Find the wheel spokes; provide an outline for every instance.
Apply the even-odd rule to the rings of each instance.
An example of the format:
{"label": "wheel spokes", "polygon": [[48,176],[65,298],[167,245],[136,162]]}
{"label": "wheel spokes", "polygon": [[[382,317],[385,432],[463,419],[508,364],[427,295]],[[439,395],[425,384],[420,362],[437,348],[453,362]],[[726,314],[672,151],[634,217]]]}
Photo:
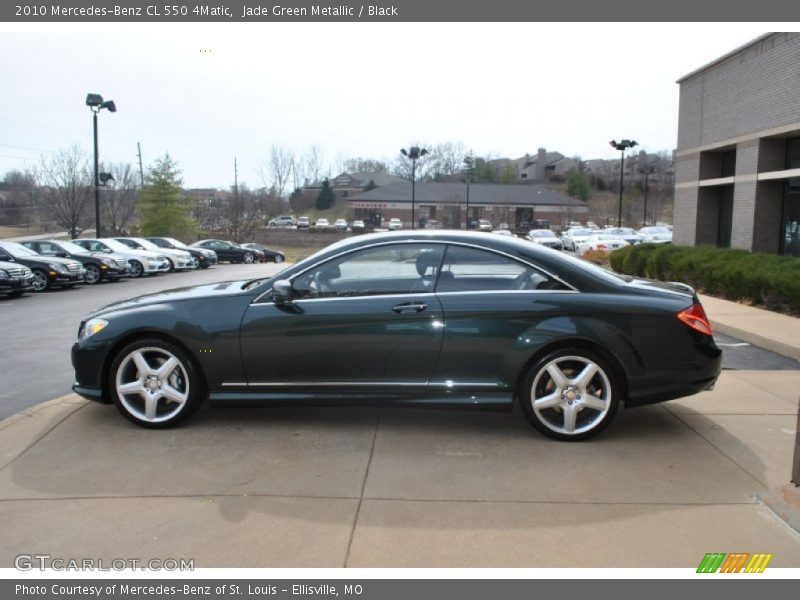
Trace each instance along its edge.
{"label": "wheel spokes", "polygon": [[573,433],[575,429],[577,417],[579,410],[577,405],[573,404],[569,404],[562,406],[563,418],[563,424],[564,430],[568,433]]}
{"label": "wheel spokes", "polygon": [[550,394],[534,400],[534,407],[539,410],[556,407],[562,403],[562,399],[560,394],[560,390],[557,390]]}
{"label": "wheel spokes", "polygon": [[140,378],[136,380],[125,384],[118,385],[117,389],[119,393],[123,395],[132,394],[141,394],[145,391],[144,386],[143,379]]}
{"label": "wheel spokes", "polygon": [[599,369],[595,364],[590,362],[571,382],[577,387],[583,390],[587,387]]}
{"label": "wheel spokes", "polygon": [[142,352],[138,351],[132,355],[132,359],[137,368],[139,377],[143,378],[147,375],[153,374],[153,371]]}
{"label": "wheel spokes", "polygon": [[172,402],[179,404],[183,404],[187,399],[188,395],[184,392],[178,390],[168,383],[164,383],[161,390],[161,395],[166,399]]}
{"label": "wheel spokes", "polygon": [[608,407],[607,402],[603,399],[596,396],[592,394],[588,394],[583,397],[583,406],[587,408],[593,409],[599,411],[605,411]]}
{"label": "wheel spokes", "polygon": [[547,371],[554,383],[557,388],[563,388],[567,383],[567,378],[561,369],[557,365],[556,363],[552,363],[547,366]]}

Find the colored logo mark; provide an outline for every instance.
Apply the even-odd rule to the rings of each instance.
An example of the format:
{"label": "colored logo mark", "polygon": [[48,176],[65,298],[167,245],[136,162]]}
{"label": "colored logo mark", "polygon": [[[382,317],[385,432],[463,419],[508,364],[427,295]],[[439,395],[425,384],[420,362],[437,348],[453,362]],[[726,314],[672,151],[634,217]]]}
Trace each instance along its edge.
{"label": "colored logo mark", "polygon": [[745,553],[706,553],[695,572],[700,573],[763,573],[773,556],[771,553],[757,553],[753,554]]}

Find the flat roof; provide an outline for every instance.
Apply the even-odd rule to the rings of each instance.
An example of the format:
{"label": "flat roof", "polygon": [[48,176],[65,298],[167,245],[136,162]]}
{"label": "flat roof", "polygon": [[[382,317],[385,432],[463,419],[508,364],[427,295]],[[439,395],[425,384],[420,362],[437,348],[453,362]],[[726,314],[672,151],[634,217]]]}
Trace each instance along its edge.
{"label": "flat roof", "polygon": [[720,63],[733,56],[770,37],[778,34],[780,32],[768,32],[738,47],[731,51],[679,78],[676,82],[679,84],[692,77]]}

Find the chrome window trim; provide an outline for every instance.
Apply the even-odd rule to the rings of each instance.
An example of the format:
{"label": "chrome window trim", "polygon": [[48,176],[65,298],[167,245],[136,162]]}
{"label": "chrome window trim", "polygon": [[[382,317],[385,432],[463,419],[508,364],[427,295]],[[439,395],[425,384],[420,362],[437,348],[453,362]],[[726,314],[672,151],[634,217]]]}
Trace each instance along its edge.
{"label": "chrome window trim", "polygon": [[[376,243],[341,252],[330,257],[322,263],[318,262],[300,271],[289,278],[290,282],[312,269],[346,255],[376,247],[406,244],[437,244],[446,246],[452,245],[481,250],[503,256],[542,273],[566,286],[568,290],[500,290],[508,292],[530,292],[534,291],[542,293],[561,293],[568,292],[581,293],[577,289],[549,271],[522,258],[495,249],[480,245],[456,241],[408,239],[400,241],[396,240]],[[261,300],[273,290],[270,288],[255,298],[250,305],[268,303]],[[349,296],[332,298],[304,299],[298,301],[373,297],[379,297],[375,296]],[[498,293],[498,291],[484,290],[471,292],[442,292],[442,294],[469,293]],[[390,296],[409,296],[409,293],[388,295]]]}

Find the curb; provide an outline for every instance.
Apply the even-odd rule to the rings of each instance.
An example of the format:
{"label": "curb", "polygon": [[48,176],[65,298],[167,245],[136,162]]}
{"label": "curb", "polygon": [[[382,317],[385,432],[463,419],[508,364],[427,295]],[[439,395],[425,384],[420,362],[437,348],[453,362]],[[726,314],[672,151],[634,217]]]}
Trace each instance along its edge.
{"label": "curb", "polygon": [[781,355],[800,361],[800,347],[782,343],[760,335],[748,330],[739,328],[726,323],[711,319],[710,320],[713,329],[730,336],[738,338],[751,344],[756,345]]}

